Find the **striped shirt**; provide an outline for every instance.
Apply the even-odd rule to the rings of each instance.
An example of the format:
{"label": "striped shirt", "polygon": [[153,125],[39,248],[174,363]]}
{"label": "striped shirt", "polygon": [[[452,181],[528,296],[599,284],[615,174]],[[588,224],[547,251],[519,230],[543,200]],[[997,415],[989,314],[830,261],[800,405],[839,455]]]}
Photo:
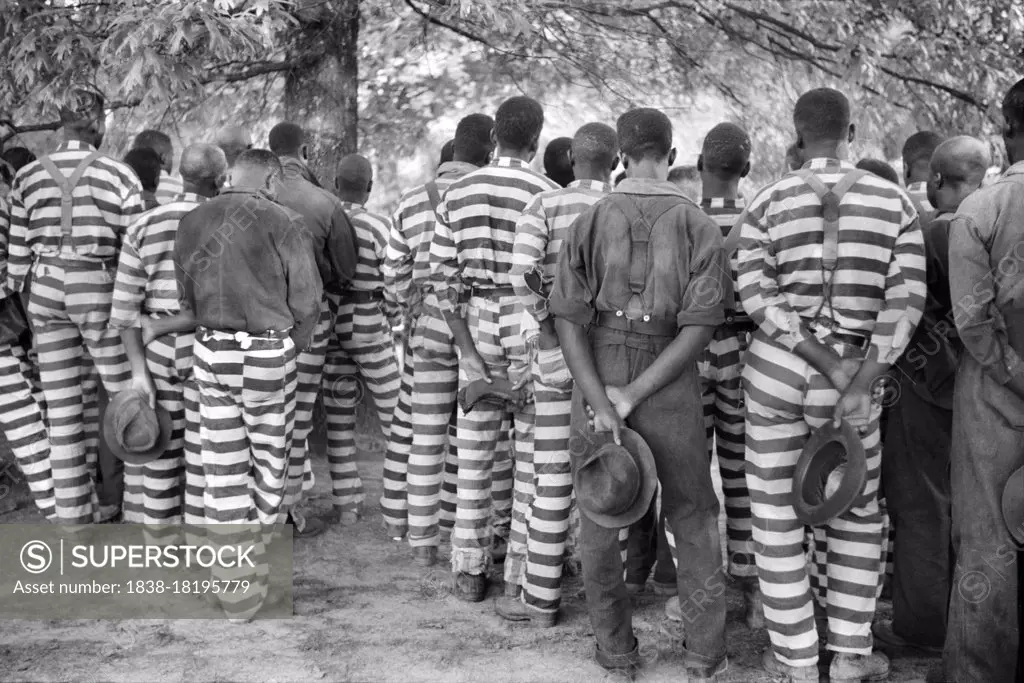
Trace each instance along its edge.
{"label": "striped shirt", "polygon": [[384,262],[391,227],[390,220],[386,217],[375,214],[367,210],[363,205],[343,201],[342,206],[351,221],[356,237],[358,256],[354,275],[348,289],[360,291],[383,291],[384,285],[380,266]]}
{"label": "striped shirt", "polygon": [[165,171],[161,170],[159,182],[155,195],[157,200],[161,204],[167,204],[177,199],[180,195],[184,193],[183,182],[179,176],[170,174]]}
{"label": "striped shirt", "polygon": [[[745,205],[743,198],[729,199],[717,197],[703,197],[700,206],[703,212],[715,221],[722,232],[723,239],[727,238],[738,218],[742,215]],[[742,304],[736,283],[737,263],[736,254],[730,254],[731,274],[728,282],[734,291],[733,297],[726,297],[726,324],[749,322],[749,318],[743,311]]]}
{"label": "striped shirt", "polygon": [[[759,193],[745,214],[738,251],[738,281],[744,310],[770,338],[792,351],[802,341],[812,338],[807,324],[815,320],[834,320],[837,331],[862,335],[870,340],[867,358],[891,365],[905,349],[922,315],[926,292],[924,238],[910,198],[896,185],[870,174],[861,177],[843,197],[840,205],[838,260],[831,282],[831,303],[825,299],[822,257],[823,237],[822,204],[810,186],[795,174],[789,174]],[[855,167],[851,163],[817,157],[805,164],[830,188]]]}
{"label": "striped shirt", "polygon": [[[427,184],[422,184],[403,194],[393,218],[383,270],[385,286],[399,302],[406,306],[413,307],[430,274],[430,251],[436,220],[436,208],[431,205],[427,190]],[[475,165],[463,162],[446,162],[439,167],[435,183],[439,198],[454,181],[477,169]]]}
{"label": "striped shirt", "polygon": [[192,211],[204,198],[192,193],[186,193],[178,196],[176,200],[145,213],[127,229],[122,246],[115,281],[109,326],[120,329],[140,327],[141,313],[171,315],[180,312],[179,297],[174,260],[175,242],[179,223],[184,216]]}
{"label": "striped shirt", "polygon": [[907,192],[919,213],[926,212],[934,212],[935,210],[928,198],[927,189],[927,183],[924,181],[907,184]]}
{"label": "striped shirt", "polygon": [[525,161],[509,157],[499,157],[488,166],[477,170],[454,182],[448,189],[438,209],[435,237],[431,245],[431,283],[442,311],[451,313],[469,287],[491,288],[511,286],[510,274],[517,219],[533,196],[547,190],[560,189],[556,183],[530,169]]}
{"label": "striped shirt", "polygon": [[[116,259],[122,236],[129,225],[144,209],[139,180],[127,165],[104,156],[96,159],[86,170],[81,180],[73,190],[73,222],[74,254],[70,255],[71,244],[63,244],[64,252],[73,258]],[[8,285],[12,291],[21,291],[34,257],[42,254],[56,255],[61,244],[61,188],[37,160],[23,167],[16,176],[11,195],[12,210],[8,262]],[[66,177],[70,177],[79,163],[94,151],[93,146],[77,141],[64,142],[49,158]]]}
{"label": "striped shirt", "polygon": [[[538,321],[548,318],[547,303],[556,274],[559,256],[563,242],[571,226],[577,217],[612,190],[610,183],[592,180],[578,180],[570,183],[567,187],[543,192],[533,197],[517,221],[510,276],[517,295],[523,303],[526,311]],[[541,292],[536,292],[527,285],[526,274],[537,272],[540,276]]]}

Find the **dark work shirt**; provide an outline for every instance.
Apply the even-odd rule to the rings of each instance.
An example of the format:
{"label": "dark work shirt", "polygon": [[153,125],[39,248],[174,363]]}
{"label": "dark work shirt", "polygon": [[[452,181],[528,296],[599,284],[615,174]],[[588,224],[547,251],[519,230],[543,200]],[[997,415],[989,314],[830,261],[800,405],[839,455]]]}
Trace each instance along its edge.
{"label": "dark work shirt", "polygon": [[[629,276],[632,247],[629,222],[616,203],[632,200],[652,225],[643,297],[643,313],[657,319],[675,320],[679,327],[694,325],[716,326],[725,320],[725,279],[731,276],[720,228],[673,184],[666,181],[627,178],[611,193],[581,214],[569,229],[562,247],[549,306],[551,314],[581,325],[589,325],[596,313],[623,310],[631,298]],[[650,211],[663,203],[672,206],[658,217]]]}
{"label": "dark work shirt", "polygon": [[309,170],[297,159],[283,158],[284,174],[279,186],[277,197],[279,203],[301,215],[311,238],[315,256],[324,289],[330,292],[341,293],[355,273],[357,254],[356,240],[354,229],[343,208],[341,200],[308,180]]}
{"label": "dark work shirt", "polygon": [[197,324],[216,330],[254,333],[292,328],[291,336],[300,349],[307,345],[320,311],[322,287],[311,244],[302,217],[259,193],[240,189],[229,189],[219,196],[209,200],[182,218],[177,233],[174,258],[178,276],[182,307],[194,312]]}

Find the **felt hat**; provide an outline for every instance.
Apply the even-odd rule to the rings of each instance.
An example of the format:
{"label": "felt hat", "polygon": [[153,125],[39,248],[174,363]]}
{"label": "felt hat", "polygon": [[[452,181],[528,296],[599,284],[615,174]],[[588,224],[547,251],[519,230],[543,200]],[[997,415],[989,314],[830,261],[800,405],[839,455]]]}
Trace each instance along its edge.
{"label": "felt hat", "polygon": [[1002,512],[1005,524],[1018,549],[1024,549],[1024,467],[1020,467],[1012,473],[1003,489],[1001,502]]}
{"label": "felt hat", "polygon": [[574,477],[575,494],[581,513],[600,526],[616,529],[628,526],[639,520],[649,509],[658,485],[658,481],[654,458],[649,446],[639,434],[625,427],[620,433],[621,447],[610,440],[592,451],[575,470]]}
{"label": "felt hat", "polygon": [[102,425],[102,433],[106,445],[115,456],[127,463],[134,464],[145,464],[160,457],[166,449],[171,437],[172,427],[171,417],[167,410],[157,405],[155,410],[150,408],[146,396],[140,392],[130,389],[118,393],[111,398],[104,413]]}
{"label": "felt hat", "polygon": [[855,503],[864,489],[867,471],[866,457],[862,442],[856,430],[844,420],[838,428],[830,421],[815,431],[807,441],[799,458],[793,475],[792,502],[797,518],[805,524],[813,526],[821,525],[847,512]]}

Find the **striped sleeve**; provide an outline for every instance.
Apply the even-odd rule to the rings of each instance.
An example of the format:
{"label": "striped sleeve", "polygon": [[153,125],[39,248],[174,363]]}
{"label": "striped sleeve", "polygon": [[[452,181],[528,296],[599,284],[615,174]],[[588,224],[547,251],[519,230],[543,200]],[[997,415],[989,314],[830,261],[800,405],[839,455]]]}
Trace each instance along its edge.
{"label": "striped sleeve", "polygon": [[444,313],[456,313],[463,291],[463,287],[454,237],[449,222],[447,207],[447,200],[443,199],[437,209],[434,238],[430,248],[430,281],[428,288],[436,298],[428,298],[428,304],[434,305]]}
{"label": "striped sleeve", "polygon": [[116,271],[109,324],[112,328],[121,329],[137,328],[141,326],[141,311],[148,279],[141,256],[141,236],[145,234],[148,216],[144,216],[130,226],[125,236],[119,256],[117,272]]}
{"label": "striped sleeve", "polygon": [[4,197],[0,196],[0,298],[6,297],[6,281],[8,242],[8,238],[10,227],[10,206]]}
{"label": "striped sleeve", "polygon": [[778,263],[771,239],[763,220],[767,209],[771,202],[771,192],[767,191],[757,198],[744,216],[737,253],[737,281],[744,311],[770,338],[777,341],[790,351],[794,351],[797,345],[811,337],[799,315],[791,306],[779,288],[778,275]]}
{"label": "striped sleeve", "polygon": [[31,264],[31,251],[27,242],[28,228],[28,215],[22,196],[20,176],[16,176],[11,194],[10,222],[8,238],[6,287],[9,293],[22,292]]}
{"label": "striped sleeve", "polygon": [[413,254],[403,232],[403,216],[407,199],[403,199],[393,217],[385,257],[382,263],[382,272],[385,288],[394,298],[397,302],[405,306],[409,306],[411,297],[413,264]]}
{"label": "striped sleeve", "polygon": [[542,195],[535,195],[517,220],[510,278],[517,295],[523,303],[526,311],[540,322],[548,317],[547,300],[540,294],[529,287],[525,276],[531,273],[543,274],[549,236]]}
{"label": "striped sleeve", "polygon": [[868,359],[887,364],[894,364],[903,353],[923,315],[927,292],[924,238],[916,212],[910,205],[904,208],[904,217],[895,245],[885,282],[885,305],[878,314],[871,337]]}

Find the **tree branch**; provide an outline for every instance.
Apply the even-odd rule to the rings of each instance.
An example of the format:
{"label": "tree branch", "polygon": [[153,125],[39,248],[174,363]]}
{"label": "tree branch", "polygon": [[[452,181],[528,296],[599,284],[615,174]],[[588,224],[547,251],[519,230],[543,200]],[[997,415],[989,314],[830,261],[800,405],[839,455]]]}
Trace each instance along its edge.
{"label": "tree branch", "polygon": [[988,109],[971,94],[961,90],[927,79],[907,74],[903,74],[883,65],[879,65],[879,70],[892,77],[905,82],[918,84],[942,91],[953,97],[970,105],[987,114]]}

